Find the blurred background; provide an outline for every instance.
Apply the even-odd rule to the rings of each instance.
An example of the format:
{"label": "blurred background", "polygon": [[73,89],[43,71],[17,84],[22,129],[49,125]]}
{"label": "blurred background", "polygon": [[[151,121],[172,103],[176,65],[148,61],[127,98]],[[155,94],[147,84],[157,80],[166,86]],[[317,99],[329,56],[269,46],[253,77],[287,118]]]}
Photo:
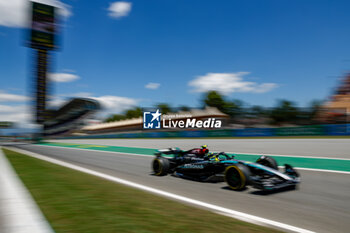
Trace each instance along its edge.
{"label": "blurred background", "polygon": [[[346,1],[293,1],[293,3],[280,1],[224,1],[214,4],[210,1],[97,1],[93,2],[44,0],[31,2],[26,0],[0,0],[0,51],[1,82],[0,91],[0,135],[5,138],[66,137],[185,137],[200,137],[330,135],[349,135],[350,93],[349,55],[350,23],[348,10],[350,3]],[[214,129],[199,130],[191,129],[143,130],[142,112],[149,108],[159,109],[164,114],[171,113],[188,114],[197,119],[217,118],[223,121],[222,130]]]}
{"label": "blurred background", "polygon": [[[263,228],[246,223],[255,223],[290,232],[350,232],[350,184],[348,176],[350,172],[350,1],[346,0],[248,0],[244,1],[222,0],[100,0],[96,1],[72,0],[0,0],[0,231],[22,232],[233,232],[273,232],[271,228]],[[158,158],[160,148],[177,148],[173,155],[192,155],[194,151],[226,152],[239,160],[237,167],[228,161],[209,161],[216,173],[218,163],[228,166],[220,178],[232,176],[228,169],[236,168],[241,188],[255,180],[274,180],[283,186],[293,184],[292,189],[266,192],[252,188],[234,191],[221,182],[208,184],[176,178],[187,176],[169,169],[173,161]],[[168,126],[170,121],[222,122],[219,127],[211,123],[209,127],[165,127],[146,129],[159,116]],[[27,188],[43,214],[42,220],[48,219],[47,231],[41,231],[23,227],[44,223],[33,213],[35,204],[25,207],[22,195]],[[286,176],[296,176],[291,167],[284,166],[285,175],[260,165],[268,158],[274,170],[279,165],[291,164],[300,173],[301,184],[296,187]],[[204,174],[201,170],[206,160],[180,160],[188,163],[201,180]],[[16,174],[20,177],[26,188],[16,189]],[[240,172],[241,164],[258,163],[244,169],[253,173]],[[137,187],[155,195],[133,189]],[[201,209],[194,209],[191,205],[199,205]],[[171,198],[170,202],[159,195]],[[155,176],[169,173],[166,177]],[[89,173],[84,174],[69,168]]]}

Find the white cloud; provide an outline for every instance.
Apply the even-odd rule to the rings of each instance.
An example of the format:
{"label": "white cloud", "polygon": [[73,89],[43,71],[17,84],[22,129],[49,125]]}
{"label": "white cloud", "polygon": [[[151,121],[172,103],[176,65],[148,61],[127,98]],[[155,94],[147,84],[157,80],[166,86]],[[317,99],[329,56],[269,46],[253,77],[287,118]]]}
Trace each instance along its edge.
{"label": "white cloud", "polygon": [[90,98],[98,101],[102,106],[102,110],[99,115],[107,115],[111,113],[120,113],[137,105],[138,101],[135,99],[126,97],[114,96],[110,95],[100,96],[93,96],[89,94],[91,93],[75,93],[77,94],[72,94],[70,95],[66,94],[57,96],[56,98],[52,97],[50,101],[48,101],[49,106],[55,108],[60,107],[67,102],[70,98],[75,97],[79,97]]}
{"label": "white cloud", "polygon": [[102,96],[98,97],[89,97],[98,101],[102,105],[104,113],[119,113],[124,111],[134,106],[136,106],[137,102],[137,100],[130,98],[126,97],[112,96]]}
{"label": "white cloud", "polygon": [[32,115],[27,111],[24,111],[20,112],[2,113],[0,113],[0,117],[2,121],[6,121],[13,122],[18,126],[20,127],[24,127],[26,125],[31,124]]}
{"label": "white cloud", "polygon": [[63,72],[70,73],[75,73],[76,71],[72,69],[63,69]]}
{"label": "white cloud", "polygon": [[76,93],[67,93],[57,95],[60,97],[88,97],[93,96],[93,94],[89,92],[78,92]]}
{"label": "white cloud", "polygon": [[261,84],[256,87],[259,87],[255,89],[254,92],[259,93],[265,93],[271,91],[273,89],[277,88],[278,86],[278,84],[274,83],[265,83]]}
{"label": "white cloud", "polygon": [[79,98],[77,97],[84,98],[91,98],[92,94],[88,92],[80,92],[76,93],[72,93],[64,94],[60,94],[55,97],[56,96],[49,96],[48,99],[48,106],[49,108],[53,108],[55,109],[60,107],[67,102],[68,99],[75,98]]}
{"label": "white cloud", "polygon": [[264,93],[269,91],[277,87],[278,85],[274,83],[265,83],[259,84],[254,82],[244,81],[242,76],[249,74],[249,72],[239,72],[235,73],[208,73],[204,76],[200,76],[193,80],[188,83],[189,86],[193,87],[192,92],[206,92],[212,90],[220,92],[224,94],[229,94],[235,92],[243,92],[260,93]]}
{"label": "white cloud", "polygon": [[126,16],[130,13],[132,7],[132,3],[123,1],[117,1],[119,2],[115,2],[111,3],[108,9],[109,12],[108,15],[113,18],[120,18]]}
{"label": "white cloud", "polygon": [[[29,25],[28,21],[30,18],[30,5],[28,0],[0,0],[0,25],[10,27],[28,27]],[[70,6],[60,1],[56,0],[38,0],[34,1],[54,6],[58,8],[58,14],[66,18],[71,15]]]}
{"label": "white cloud", "polygon": [[16,126],[16,127],[25,128],[36,128],[37,125],[33,122],[33,117],[31,109],[31,106],[27,105],[18,105],[14,106],[8,105],[0,105],[0,117],[1,121],[7,121],[14,122]]}
{"label": "white cloud", "polygon": [[[3,91],[0,91],[0,102],[6,102],[6,104],[0,104],[0,120],[2,121],[6,121],[15,122],[17,127],[32,128],[36,125],[32,122],[31,105],[24,103],[30,99],[30,98],[26,96],[8,93]],[[12,104],[7,104],[7,103],[11,103]]]}
{"label": "white cloud", "polygon": [[21,102],[25,101],[30,99],[29,98],[25,96],[21,95],[12,94],[4,92],[5,91],[0,91],[0,102]]}
{"label": "white cloud", "polygon": [[92,94],[88,92],[77,92],[79,93],[75,93],[68,95],[64,95],[67,96],[71,96],[75,97],[88,98],[91,96],[92,96]]}
{"label": "white cloud", "polygon": [[151,82],[147,84],[146,83],[145,88],[155,90],[159,88],[160,86],[160,84],[158,83],[153,83]]}
{"label": "white cloud", "polygon": [[74,74],[68,73],[51,73],[48,75],[51,81],[58,82],[71,82],[76,80],[80,78],[79,76]]}
{"label": "white cloud", "polygon": [[0,113],[11,113],[22,112],[25,107],[25,105],[18,105],[14,106],[8,105],[0,105]]}
{"label": "white cloud", "polygon": [[65,98],[52,98],[54,97],[50,98],[51,99],[47,101],[48,108],[58,109],[60,107],[66,102]]}

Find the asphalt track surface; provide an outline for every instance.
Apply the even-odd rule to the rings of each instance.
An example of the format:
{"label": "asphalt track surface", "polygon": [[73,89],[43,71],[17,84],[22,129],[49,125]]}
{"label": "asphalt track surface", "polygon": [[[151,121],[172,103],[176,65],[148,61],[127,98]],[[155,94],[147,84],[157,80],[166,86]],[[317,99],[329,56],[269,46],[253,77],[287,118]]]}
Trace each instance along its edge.
{"label": "asphalt track surface", "polygon": [[[34,145],[18,145],[17,147],[64,161],[144,185],[213,204],[287,224],[318,232],[349,232],[350,226],[350,175],[326,172],[308,171],[301,171],[302,182],[298,189],[274,193],[263,193],[251,188],[239,192],[228,190],[226,183],[203,183],[186,180],[170,176],[162,177],[157,177],[151,174],[150,165],[152,157],[93,151]],[[148,143],[152,148],[167,141],[160,140],[156,141],[142,140],[117,140],[113,145],[135,146],[144,147]],[[191,147],[196,146],[199,141],[183,140],[176,146],[187,147],[191,142]],[[87,140],[89,144],[107,144],[103,140]]]}
{"label": "asphalt track surface", "polygon": [[198,147],[206,143],[211,151],[219,151],[240,153],[275,154],[286,155],[313,156],[335,158],[341,158],[350,159],[350,139],[95,139],[74,139],[70,140],[51,140],[49,141],[56,142],[76,143],[87,144],[133,147],[154,148],[160,148],[179,147],[182,149],[190,149],[194,147]]}

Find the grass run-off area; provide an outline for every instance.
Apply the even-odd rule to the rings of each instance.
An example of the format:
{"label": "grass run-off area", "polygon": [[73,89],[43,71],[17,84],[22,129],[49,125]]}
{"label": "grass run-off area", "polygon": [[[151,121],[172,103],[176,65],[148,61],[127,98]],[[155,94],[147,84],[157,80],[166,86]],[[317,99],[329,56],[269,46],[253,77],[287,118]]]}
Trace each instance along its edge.
{"label": "grass run-off area", "polygon": [[248,223],[190,206],[139,190],[109,181],[100,178],[11,151],[4,149],[6,156],[50,223],[56,233],[66,232],[83,233],[130,232],[215,232],[278,232],[272,229]]}

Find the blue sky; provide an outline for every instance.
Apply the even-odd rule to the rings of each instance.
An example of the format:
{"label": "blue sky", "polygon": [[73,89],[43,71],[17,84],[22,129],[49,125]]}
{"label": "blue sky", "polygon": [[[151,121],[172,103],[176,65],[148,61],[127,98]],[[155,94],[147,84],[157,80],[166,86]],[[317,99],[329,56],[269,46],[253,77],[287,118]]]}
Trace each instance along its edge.
{"label": "blue sky", "polygon": [[[272,0],[228,1],[184,0],[143,0],[127,1],[129,7],[113,8],[113,1],[64,0],[65,18],[62,30],[61,50],[52,53],[51,73],[56,73],[57,80],[50,85],[57,105],[63,98],[77,94],[95,98],[105,103],[109,112],[117,112],[133,105],[148,107],[160,102],[167,102],[174,106],[187,105],[194,107],[199,106],[204,91],[211,89],[217,90],[226,95],[228,99],[240,99],[251,105],[273,106],[277,99],[289,99],[304,107],[314,99],[326,99],[350,66],[350,1]],[[7,95],[30,96],[31,79],[33,50],[23,46],[24,35],[22,7],[24,0],[0,1],[0,67],[1,73],[0,106],[19,106],[23,109],[29,103],[2,97]],[[8,118],[11,114],[0,110],[0,118]],[[151,89],[144,87],[150,83],[155,83]],[[17,8],[19,13],[8,14]],[[62,82],[65,76],[67,82]]]}

